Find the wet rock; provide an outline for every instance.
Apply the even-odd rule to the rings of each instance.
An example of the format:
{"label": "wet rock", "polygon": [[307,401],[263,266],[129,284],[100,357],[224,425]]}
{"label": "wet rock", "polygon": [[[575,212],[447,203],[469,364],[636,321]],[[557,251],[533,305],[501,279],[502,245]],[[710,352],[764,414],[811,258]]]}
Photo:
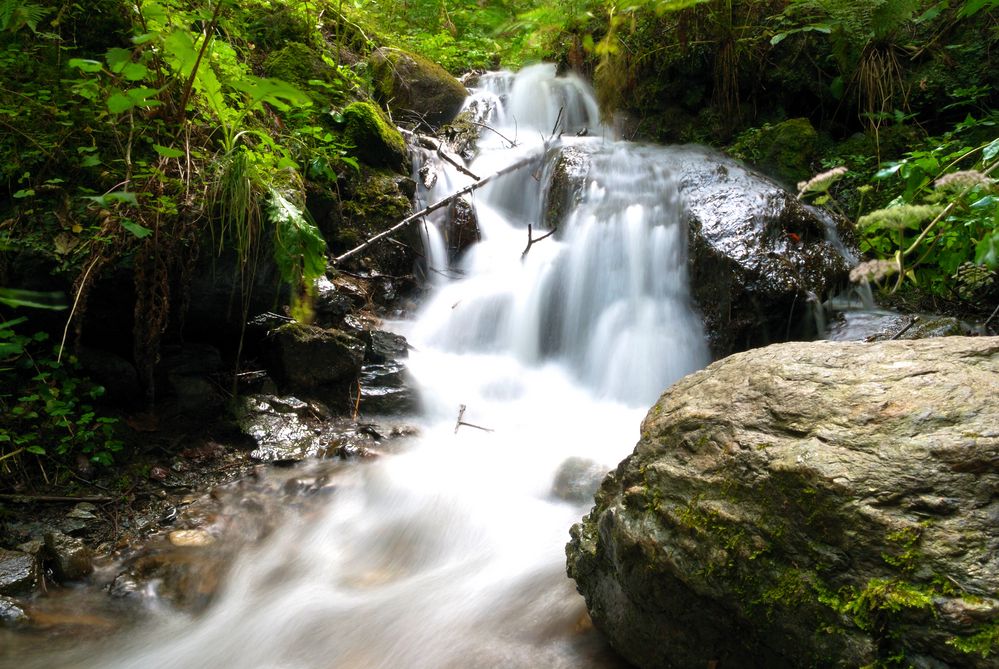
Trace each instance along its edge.
{"label": "wet rock", "polygon": [[366,303],[366,297],[362,295],[357,295],[342,289],[325,277],[321,277],[316,282],[316,294],[313,306],[316,317],[316,324],[325,327],[338,327],[343,323],[344,319],[353,309],[361,307]]}
{"label": "wet rock", "polygon": [[176,530],[169,533],[168,539],[172,545],[180,547],[204,547],[212,545],[215,541],[214,537],[205,530],[195,529],[190,529],[186,530]]}
{"label": "wet rock", "polygon": [[0,549],[0,594],[9,595],[26,594],[34,588],[38,577],[38,562],[34,556],[24,552]]}
{"label": "wet rock", "polygon": [[51,567],[56,578],[61,582],[80,580],[88,575],[93,571],[92,556],[90,549],[85,545],[82,539],[68,536],[60,532],[50,532],[45,535],[45,549],[48,563]]}
{"label": "wet rock", "polygon": [[97,516],[93,513],[98,509],[94,504],[83,502],[78,504],[66,514],[66,517],[81,520],[96,520]]}
{"label": "wet rock", "polygon": [[468,94],[464,86],[440,66],[418,55],[397,49],[379,48],[372,54],[371,62],[376,99],[393,110],[395,117],[402,119],[409,116],[411,120],[422,121],[436,128],[454,119]]}
{"label": "wet rock", "polygon": [[26,611],[15,599],[8,597],[0,596],[0,626],[15,626],[24,624],[29,622],[29,617]]}
{"label": "wet rock", "polygon": [[[708,332],[710,348],[716,358],[738,351],[789,339],[807,339],[817,334],[810,313],[811,306],[846,284],[850,263],[843,257],[853,252],[839,239],[836,221],[826,211],[804,204],[776,182],[713,150],[691,146],[668,147],[665,159],[675,174],[685,206],[689,233],[689,285]],[[547,204],[549,222],[559,220],[561,211],[578,195],[589,160],[586,147],[566,148],[552,170],[552,187]]]}
{"label": "wet rock", "polygon": [[975,334],[972,327],[956,318],[930,314],[921,314],[909,315],[887,310],[870,309],[837,313],[829,326],[827,338],[834,341],[864,340],[868,341],[911,340],[945,336],[964,336]]}
{"label": "wet rock", "polygon": [[292,397],[278,397],[263,395],[250,395],[239,398],[236,410],[236,421],[241,430],[255,442],[256,447],[250,454],[252,458],[266,462],[294,462],[313,457],[323,457],[329,454],[331,431],[327,428],[313,423],[309,418],[309,404]]}
{"label": "wet rock", "polygon": [[412,412],[416,407],[416,394],[411,386],[403,359],[407,357],[409,347],[405,338],[400,335],[383,331],[374,330],[365,334],[367,341],[366,363],[361,369],[361,407],[366,414],[403,414]]}
{"label": "wet rock", "polygon": [[311,389],[326,387],[336,390],[345,389],[352,385],[359,375],[365,348],[364,344],[355,338],[338,330],[294,323],[290,323],[276,329],[272,334],[274,373],[281,383],[290,388]]}
{"label": "wet rock", "polygon": [[373,330],[366,333],[367,344],[365,354],[365,361],[373,363],[383,363],[401,359],[408,356],[409,344],[404,336],[381,330]]}
{"label": "wet rock", "polygon": [[473,205],[466,196],[452,201],[446,211],[446,223],[444,230],[445,244],[447,245],[449,262],[456,262],[468,248],[481,240],[477,216]]}
{"label": "wet rock", "polygon": [[744,667],[859,666],[886,663],[926,667],[995,667],[994,648],[980,649],[999,624],[995,585],[999,580],[999,506],[993,497],[999,483],[999,405],[995,391],[999,370],[999,337],[950,337],[874,344],[818,342],[782,344],[733,355],[677,382],[653,407],[643,423],[638,447],[601,485],[593,511],[571,531],[567,565],[598,628],[618,651],[638,667],[702,667],[711,664]]}
{"label": "wet rock", "polygon": [[552,489],[552,495],[559,499],[572,502],[586,502],[592,499],[608,471],[607,467],[589,459],[578,457],[569,457],[557,470]]}
{"label": "wet rock", "polygon": [[109,588],[109,593],[116,598],[139,598],[150,597],[163,600],[178,608],[197,612],[205,609],[215,596],[231,563],[231,556],[224,552],[210,549],[193,550],[187,547],[177,547],[172,549],[140,556],[129,562],[125,569],[114,580]]}

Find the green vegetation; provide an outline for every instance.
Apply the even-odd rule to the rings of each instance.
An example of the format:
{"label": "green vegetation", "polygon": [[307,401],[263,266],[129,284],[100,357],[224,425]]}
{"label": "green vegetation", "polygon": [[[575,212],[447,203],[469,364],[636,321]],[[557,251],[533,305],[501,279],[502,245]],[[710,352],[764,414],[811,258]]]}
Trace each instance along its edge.
{"label": "green vegetation", "polygon": [[[100,281],[130,279],[136,325],[130,354],[151,404],[158,353],[165,337],[180,328],[191,274],[199,256],[232,254],[238,261],[243,312],[260,262],[271,263],[291,289],[293,313],[308,321],[312,280],[325,271],[326,244],[350,245],[366,237],[375,221],[397,216],[405,198],[388,171],[405,171],[405,147],[377,102],[389,105],[399,92],[385,92],[387,76],[370,54],[412,52],[454,73],[549,58],[592,78],[606,113],[623,112],[627,136],[662,141],[698,141],[724,147],[791,183],[802,182],[801,198],[830,207],[857,222],[857,239],[868,258],[854,277],[908,295],[947,302],[966,312],[988,311],[999,290],[999,214],[996,191],[999,68],[989,65],[999,37],[998,0],[555,0],[415,0],[383,2],[328,0],[147,0],[137,5],[120,0],[0,0],[0,226],[2,323],[21,315],[10,311],[57,301],[68,307],[59,319],[31,319],[54,339],[68,319],[67,345],[81,340],[91,294]],[[311,220],[306,201],[324,203],[336,222]],[[0,372],[6,385],[14,388],[10,369]]]}

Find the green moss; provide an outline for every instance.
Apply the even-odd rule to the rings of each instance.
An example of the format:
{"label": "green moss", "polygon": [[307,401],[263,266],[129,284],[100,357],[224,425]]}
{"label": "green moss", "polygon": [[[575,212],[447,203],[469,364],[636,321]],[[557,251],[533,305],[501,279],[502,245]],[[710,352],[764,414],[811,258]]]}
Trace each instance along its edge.
{"label": "green moss", "polygon": [[730,148],[730,152],[735,156],[753,163],[777,178],[792,184],[809,178],[813,172],[812,162],[817,158],[820,141],[819,136],[809,120],[804,118],[795,118],[772,125],[766,124],[759,128],[750,129],[742,134]]}
{"label": "green moss", "polygon": [[979,632],[973,635],[951,638],[947,643],[961,652],[971,655],[978,655],[984,659],[995,655],[999,646],[999,623],[993,623],[982,627]]}
{"label": "green moss", "polygon": [[395,129],[377,106],[367,102],[356,102],[347,106],[342,113],[345,124],[345,136],[348,142],[354,145],[356,154],[365,162],[376,167],[389,167],[401,170],[407,162],[407,152],[406,145],[400,133]]}

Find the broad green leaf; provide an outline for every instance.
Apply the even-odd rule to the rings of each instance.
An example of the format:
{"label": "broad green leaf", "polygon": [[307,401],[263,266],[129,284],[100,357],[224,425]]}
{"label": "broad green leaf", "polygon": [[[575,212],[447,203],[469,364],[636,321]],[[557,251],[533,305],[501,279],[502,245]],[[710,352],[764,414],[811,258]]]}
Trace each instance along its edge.
{"label": "broad green leaf", "polygon": [[36,455],[44,455],[47,453],[43,447],[36,445],[32,445],[25,448],[26,452]]}
{"label": "broad green leaf", "polygon": [[120,222],[123,228],[124,228],[136,237],[140,239],[147,237],[152,234],[152,231],[128,219],[122,219]]}
{"label": "broad green leaf", "polygon": [[167,158],[179,158],[185,155],[184,151],[164,146],[158,144],[154,144],[153,147],[156,152],[160,155]]}
{"label": "broad green leaf", "polygon": [[88,73],[97,73],[102,71],[103,67],[101,63],[95,60],[74,58],[69,60],[68,64],[70,67],[78,69],[83,72]]}
{"label": "broad green leaf", "polygon": [[876,172],[873,178],[878,179],[884,179],[897,173],[904,163],[898,162],[900,163],[892,163]]}
{"label": "broad green leaf", "polygon": [[136,106],[135,102],[127,95],[119,90],[110,95],[107,101],[107,107],[110,112],[114,114],[119,114],[129,110]]}
{"label": "broad green leaf", "polygon": [[133,206],[138,206],[136,194],[128,191],[115,191],[98,196],[84,196],[83,198],[94,202],[101,206],[106,206],[112,203],[122,203],[129,204]]}
{"label": "broad green leaf", "polygon": [[157,89],[146,87],[138,87],[133,89],[129,89],[126,93],[127,97],[132,101],[135,106],[147,108],[161,105],[163,103],[153,98],[160,93]]}
{"label": "broad green leaf", "polygon": [[140,63],[129,63],[124,66],[121,73],[126,80],[133,81],[140,81],[146,78],[149,72],[148,68],[144,65]]}
{"label": "broad green leaf", "polygon": [[116,73],[121,73],[126,65],[131,64],[132,54],[131,50],[120,48],[112,48],[106,52],[105,59],[111,72]]}

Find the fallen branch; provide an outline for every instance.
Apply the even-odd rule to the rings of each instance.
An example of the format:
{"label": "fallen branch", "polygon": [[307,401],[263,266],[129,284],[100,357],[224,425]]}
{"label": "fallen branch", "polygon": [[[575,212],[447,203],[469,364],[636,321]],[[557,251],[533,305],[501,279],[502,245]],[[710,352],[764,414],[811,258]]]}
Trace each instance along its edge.
{"label": "fallen branch", "polygon": [[514,171],[544,157],[544,153],[532,155],[522,159],[494,173],[480,179],[474,183],[412,214],[390,228],[372,237],[358,246],[333,259],[333,264],[335,265],[363,251],[376,242],[389,236],[409,224],[424,217],[430,213],[439,209],[485,185],[494,179]]}
{"label": "fallen branch", "polygon": [[464,414],[466,410],[466,405],[462,404],[460,407],[458,416],[454,431],[456,435],[459,428],[463,426],[474,428],[486,432],[494,432],[493,429],[483,427],[463,421]]}
{"label": "fallen branch", "polygon": [[445,152],[440,141],[433,138],[400,128],[398,129],[403,135],[412,137],[424,148],[435,152],[438,157],[455,167],[460,172],[478,181],[481,178],[469,171],[466,167],[455,160]]}
{"label": "fallen branch", "polygon": [[0,494],[0,500],[8,501],[16,503],[50,502],[55,503],[77,503],[84,502],[95,503],[112,502],[115,498],[104,496],[63,496],[41,495],[11,494]]}
{"label": "fallen branch", "polygon": [[557,232],[557,226],[551,229],[550,231],[538,238],[533,238],[532,224],[528,224],[528,242],[522,254],[522,259],[526,256],[534,244],[551,236]]}

